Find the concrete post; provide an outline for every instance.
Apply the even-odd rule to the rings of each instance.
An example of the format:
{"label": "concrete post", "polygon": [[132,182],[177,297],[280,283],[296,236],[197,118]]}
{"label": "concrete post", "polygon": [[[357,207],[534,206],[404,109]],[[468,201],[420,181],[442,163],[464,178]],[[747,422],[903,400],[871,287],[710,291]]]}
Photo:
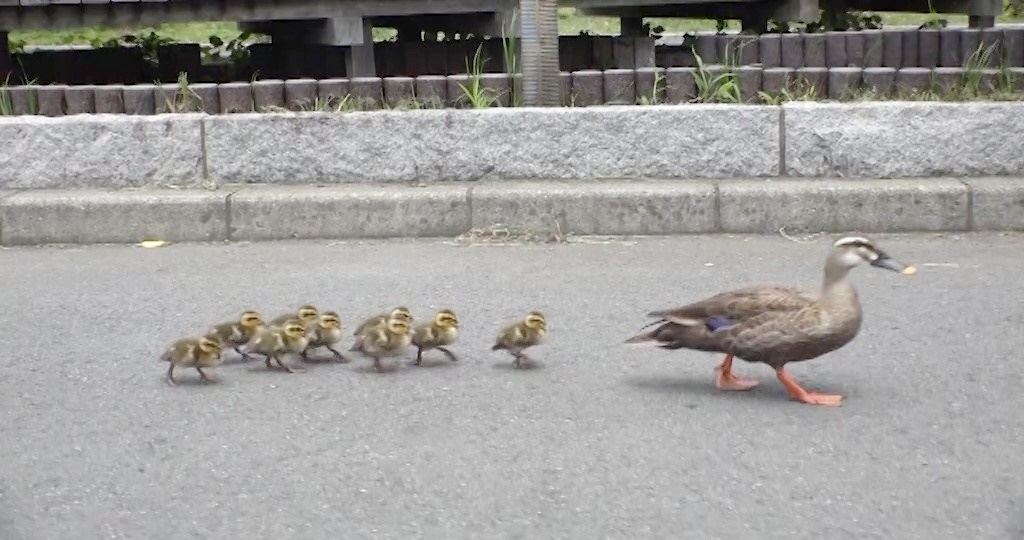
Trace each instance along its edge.
{"label": "concrete post", "polygon": [[646,33],[643,30],[643,17],[622,17],[620,20],[620,35],[624,37],[646,37]]}
{"label": "concrete post", "polygon": [[557,0],[519,0],[521,19],[521,40],[523,75],[523,103],[527,106],[560,106],[560,79],[558,45],[558,29]]}
{"label": "concrete post", "polygon": [[[345,40],[351,43],[346,50],[345,56],[346,66],[346,74],[349,78],[358,77],[375,77],[376,71],[372,30],[372,23],[370,19],[356,18],[340,18],[332,19],[331,27],[340,34],[344,34]],[[336,38],[342,37],[336,34]]]}
{"label": "concrete post", "polygon": [[990,28],[995,26],[996,16],[977,16],[971,15],[968,20],[970,28]]}
{"label": "concrete post", "polygon": [[10,53],[8,39],[8,32],[0,30],[0,79],[6,79],[8,75],[13,69],[13,64]]}

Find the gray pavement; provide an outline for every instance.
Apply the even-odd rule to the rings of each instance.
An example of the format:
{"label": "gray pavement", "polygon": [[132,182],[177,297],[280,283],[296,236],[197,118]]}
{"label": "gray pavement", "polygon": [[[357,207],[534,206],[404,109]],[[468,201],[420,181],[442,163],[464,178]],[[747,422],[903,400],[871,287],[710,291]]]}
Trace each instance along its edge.
{"label": "gray pavement", "polygon": [[[1024,308],[1024,234],[876,236],[892,255],[921,266],[915,279],[862,267],[854,275],[867,315],[857,340],[825,358],[792,366],[792,373],[810,388],[846,394],[843,408],[818,408],[792,403],[767,367],[740,363],[737,372],[763,381],[750,393],[720,393],[711,386],[716,358],[704,353],[630,348],[619,344],[646,322],[643,314],[750,282],[775,281],[816,286],[831,236],[800,243],[777,237],[707,236],[512,246],[468,246],[439,241],[342,243],[312,242],[174,246],[152,250],[130,247],[0,249],[0,329],[0,538],[536,538],[559,537],[762,538],[1021,538],[1024,534]],[[169,342],[252,306],[270,314],[310,301],[339,310],[348,324],[396,303],[407,304],[421,320],[440,307],[453,307],[464,321],[459,364],[431,354],[425,368],[408,366],[378,375],[361,359],[347,365],[313,364],[293,376],[230,360],[216,371],[220,385],[198,385],[193,371],[175,388],[165,385],[159,354]],[[535,307],[548,313],[552,341],[534,351],[539,368],[514,372],[507,356],[487,350],[499,326]]]}

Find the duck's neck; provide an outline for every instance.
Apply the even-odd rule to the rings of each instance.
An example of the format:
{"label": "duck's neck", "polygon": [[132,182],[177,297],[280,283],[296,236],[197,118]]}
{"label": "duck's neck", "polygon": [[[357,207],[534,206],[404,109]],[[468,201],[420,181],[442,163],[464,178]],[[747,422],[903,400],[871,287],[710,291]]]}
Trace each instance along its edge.
{"label": "duck's neck", "polygon": [[841,262],[834,254],[828,258],[825,267],[825,271],[822,295],[822,301],[827,304],[833,305],[842,304],[857,304],[857,298],[856,292],[847,278],[850,268]]}

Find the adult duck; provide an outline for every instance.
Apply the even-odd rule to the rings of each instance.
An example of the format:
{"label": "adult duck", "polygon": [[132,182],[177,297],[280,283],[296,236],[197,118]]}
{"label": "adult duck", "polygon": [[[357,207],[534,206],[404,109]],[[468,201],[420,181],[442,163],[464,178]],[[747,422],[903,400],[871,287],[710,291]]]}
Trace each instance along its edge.
{"label": "adult duck", "polygon": [[848,278],[849,271],[862,263],[912,276],[917,270],[892,258],[866,238],[847,237],[836,241],[826,260],[822,290],[814,293],[788,287],[771,285],[755,286],[722,293],[680,308],[649,313],[658,320],[644,327],[659,325],[630,339],[626,343],[646,343],[669,349],[689,349],[725,353],[725,360],[717,367],[716,387],[725,390],[747,390],[757,385],[757,381],[736,377],[731,370],[734,357],[750,362],[762,362],[772,367],[792,398],[807,404],[838,406],[843,396],[818,393],[806,390],[785,371],[786,364],[816,358],[844,346],[856,336],[861,326],[862,310],[856,291]]}

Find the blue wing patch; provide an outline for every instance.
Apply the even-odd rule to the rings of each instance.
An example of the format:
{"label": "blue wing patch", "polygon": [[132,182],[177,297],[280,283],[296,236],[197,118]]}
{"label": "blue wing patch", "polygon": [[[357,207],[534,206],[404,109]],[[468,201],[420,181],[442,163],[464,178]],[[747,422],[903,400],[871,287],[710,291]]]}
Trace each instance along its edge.
{"label": "blue wing patch", "polygon": [[709,331],[716,332],[727,329],[735,325],[735,322],[723,316],[712,316],[706,319],[705,324]]}

